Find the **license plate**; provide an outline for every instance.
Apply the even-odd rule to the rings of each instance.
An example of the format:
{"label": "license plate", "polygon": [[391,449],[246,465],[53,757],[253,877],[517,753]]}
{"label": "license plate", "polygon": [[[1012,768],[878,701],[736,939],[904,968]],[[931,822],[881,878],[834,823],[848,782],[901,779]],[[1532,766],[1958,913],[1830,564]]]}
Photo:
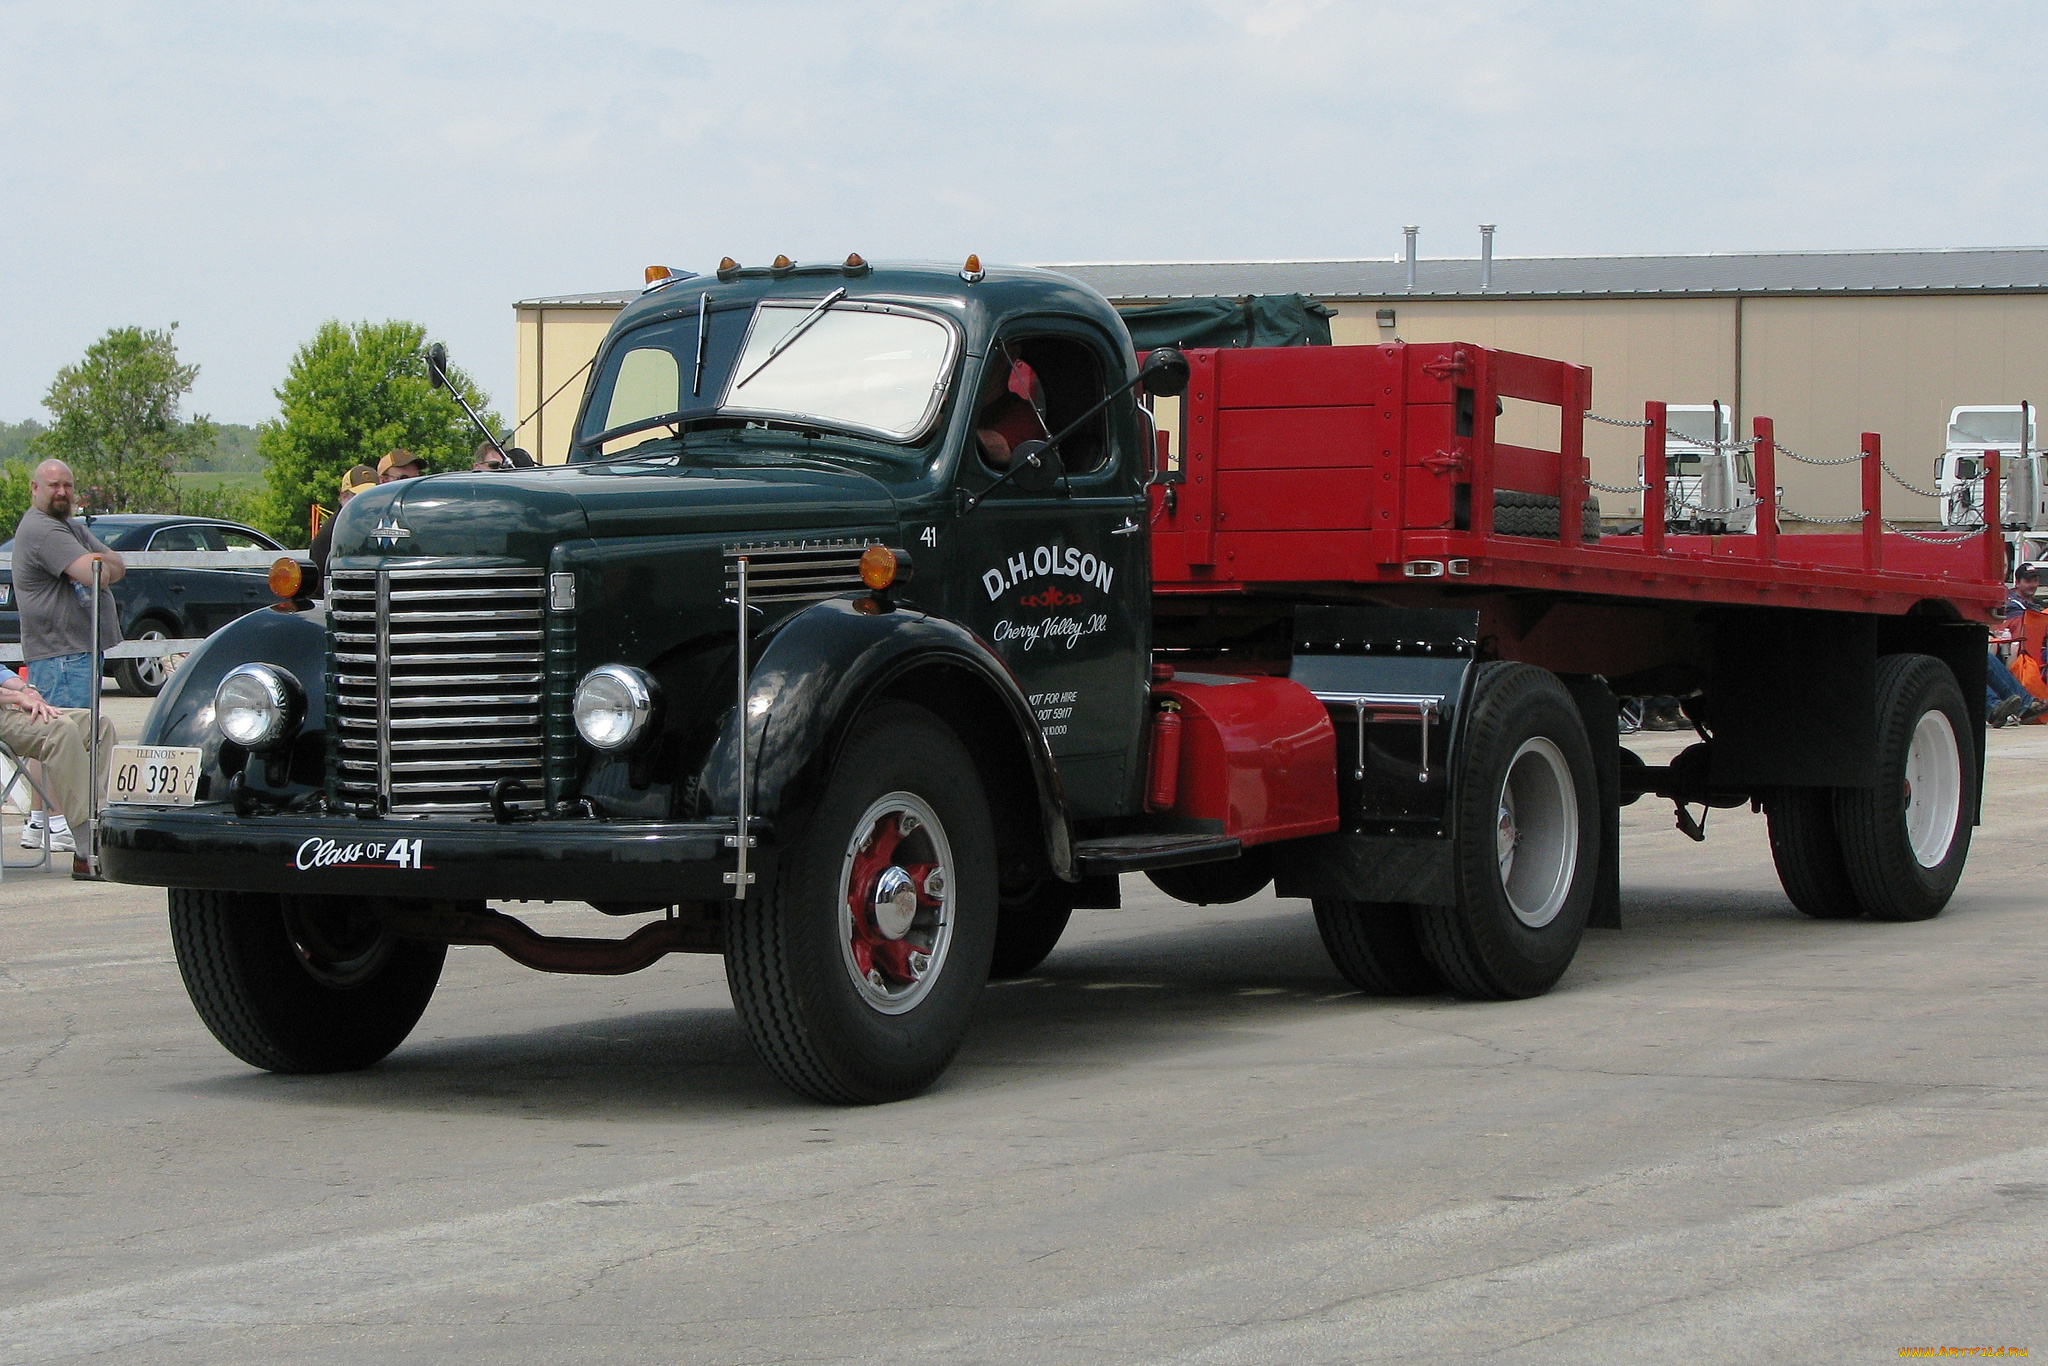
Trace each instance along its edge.
{"label": "license plate", "polygon": [[166,805],[190,805],[194,803],[201,751],[190,747],[149,747],[120,745],[110,750],[109,801],[115,803]]}

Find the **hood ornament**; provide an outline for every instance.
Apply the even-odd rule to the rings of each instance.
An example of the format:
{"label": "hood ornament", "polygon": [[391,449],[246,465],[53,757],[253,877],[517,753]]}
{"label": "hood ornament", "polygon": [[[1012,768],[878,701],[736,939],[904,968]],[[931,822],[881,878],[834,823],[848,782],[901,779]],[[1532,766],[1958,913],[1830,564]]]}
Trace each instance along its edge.
{"label": "hood ornament", "polygon": [[395,515],[387,513],[385,520],[381,521],[369,534],[371,539],[381,542],[387,548],[401,539],[409,538],[412,533],[396,521]]}

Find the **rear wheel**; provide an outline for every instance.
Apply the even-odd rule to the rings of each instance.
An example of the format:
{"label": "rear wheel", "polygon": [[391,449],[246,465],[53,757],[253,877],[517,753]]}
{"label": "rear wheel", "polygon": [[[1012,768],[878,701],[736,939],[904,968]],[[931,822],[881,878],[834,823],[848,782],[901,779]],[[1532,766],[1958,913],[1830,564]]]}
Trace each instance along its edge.
{"label": "rear wheel", "polygon": [[1797,909],[1811,918],[1836,920],[1856,918],[1864,912],[1851,882],[1834,821],[1834,792],[1827,788],[1780,788],[1767,795],[1765,802],[1771,851],[1784,891]]}
{"label": "rear wheel", "polygon": [[444,964],[446,946],[403,940],[354,901],[344,898],[271,896],[174,889],[169,892],[169,919],[174,952],[189,995],[203,1022],[226,1049],[250,1065],[284,1074],[354,1071],[380,1061],[406,1038],[430,1002]]}
{"label": "rear wheel", "polygon": [[1364,993],[1381,996],[1410,996],[1432,994],[1445,990],[1443,980],[1421,949],[1415,925],[1416,907],[1401,903],[1376,903],[1320,898],[1312,902],[1319,933],[1334,964],[1349,983]]}
{"label": "rear wheel", "polygon": [[[166,656],[113,661],[113,672],[120,688],[132,696],[157,697],[177,667],[174,658]],[[155,643],[174,638],[169,625],[153,618],[141,621],[128,640],[141,643]]]}
{"label": "rear wheel", "polygon": [[725,915],[727,977],[736,1006],[759,1056],[784,1083],[805,1096],[831,1103],[873,1103],[913,1097],[941,1074],[961,1044],[990,969],[998,912],[992,822],[973,761],[950,729],[924,708],[889,702],[861,724],[841,754],[818,807],[760,893]]}
{"label": "rear wheel", "polygon": [[1552,987],[1572,961],[1586,925],[1597,882],[1600,822],[1597,781],[1590,748],[1575,704],[1555,676],[1523,663],[1487,663],[1473,684],[1455,799],[1458,905],[1418,907],[1415,919],[1422,951],[1453,992],[1473,999],[1511,999],[1538,995]]}
{"label": "rear wheel", "polygon": [[1000,896],[995,944],[989,974],[991,980],[1006,980],[1023,976],[1038,967],[1056,946],[1070,920],[1073,908],[1074,887],[1048,875],[1015,890],[1005,890]]}
{"label": "rear wheel", "polygon": [[1919,921],[1938,915],[1953,894],[1967,859],[1976,807],[1978,775],[1974,735],[1961,691],[1947,666],[1928,655],[1889,655],[1878,660],[1877,784],[1871,788],[1839,789],[1834,796],[1834,821],[1850,881],[1862,906],[1875,920]]}

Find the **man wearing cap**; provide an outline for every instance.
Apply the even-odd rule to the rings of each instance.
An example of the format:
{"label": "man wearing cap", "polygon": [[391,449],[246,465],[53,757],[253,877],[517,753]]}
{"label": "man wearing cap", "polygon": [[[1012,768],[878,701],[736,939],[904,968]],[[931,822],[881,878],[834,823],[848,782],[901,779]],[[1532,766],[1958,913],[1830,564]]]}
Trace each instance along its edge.
{"label": "man wearing cap", "polygon": [[[338,509],[346,506],[357,493],[379,486],[378,473],[367,465],[358,464],[342,476],[339,487]],[[335,518],[330,516],[323,523],[310,548],[310,554],[316,578],[323,578],[331,551],[332,536]]]}
{"label": "man wearing cap", "polygon": [[394,449],[381,458],[377,467],[378,482],[385,483],[419,477],[423,474],[418,457],[405,449]]}
{"label": "man wearing cap", "polygon": [[1999,618],[2012,618],[2028,611],[2040,610],[2035,604],[2035,596],[2039,589],[2039,567],[2035,564],[2022,564],[2016,569],[2014,582],[2005,601],[1995,612]]}

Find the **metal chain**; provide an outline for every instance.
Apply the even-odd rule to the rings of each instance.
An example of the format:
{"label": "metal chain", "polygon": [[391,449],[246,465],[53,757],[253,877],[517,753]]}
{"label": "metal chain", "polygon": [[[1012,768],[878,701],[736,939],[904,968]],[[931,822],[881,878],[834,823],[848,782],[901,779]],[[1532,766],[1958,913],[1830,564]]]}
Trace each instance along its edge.
{"label": "metal chain", "polygon": [[1742,507],[1717,507],[1709,506],[1690,500],[1681,493],[1674,492],[1670,496],[1670,502],[1680,508],[1713,515],[1727,515],[1746,510]]}
{"label": "metal chain", "polygon": [[1880,463],[1886,473],[1896,482],[1909,491],[1924,497],[1938,500],[1941,496],[1938,490],[1930,490],[1921,488],[1909,482],[1880,457]]}
{"label": "metal chain", "polygon": [[1627,420],[1602,416],[1588,410],[1581,413],[1584,419],[1611,426],[1627,428],[1646,428],[1652,425],[1649,420]]}
{"label": "metal chain", "polygon": [[1950,536],[1932,536],[1908,530],[1887,519],[1883,524],[1892,531],[1913,540],[1936,545],[1949,546],[1960,544],[1983,534],[1981,529],[1958,533]]}
{"label": "metal chain", "polygon": [[1598,490],[1618,494],[1629,494],[1649,491],[1651,486],[1642,482],[1632,486],[1615,486],[1588,479],[1587,484],[1591,487]]}
{"label": "metal chain", "polygon": [[1864,456],[1860,454],[1840,459],[1818,459],[1806,457],[1773,440],[1772,444],[1775,450],[1793,460],[1807,465],[1824,467],[1848,465],[1860,462]]}
{"label": "metal chain", "polygon": [[1865,514],[1860,512],[1850,516],[1833,518],[1822,518],[1800,513],[1781,503],[1778,510],[1783,516],[1812,525],[1844,525],[1864,522]]}

